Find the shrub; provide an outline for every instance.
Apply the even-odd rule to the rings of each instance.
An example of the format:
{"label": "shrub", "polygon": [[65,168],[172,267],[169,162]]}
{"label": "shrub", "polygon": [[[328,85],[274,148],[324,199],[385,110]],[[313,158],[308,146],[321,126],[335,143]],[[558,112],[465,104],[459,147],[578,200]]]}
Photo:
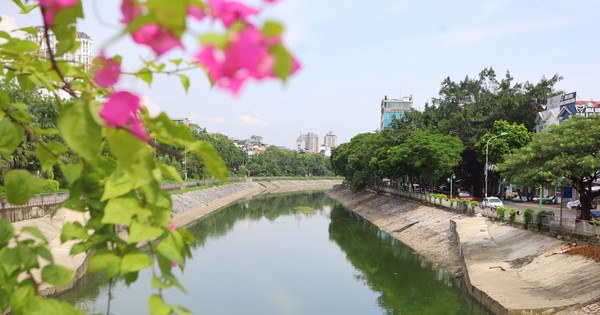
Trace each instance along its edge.
{"label": "shrub", "polygon": [[475,209],[478,204],[478,201],[474,200],[470,200],[469,203],[471,207],[471,212],[474,213],[475,213]]}
{"label": "shrub", "polygon": [[543,210],[537,213],[537,218],[536,222],[538,231],[539,231],[542,229],[543,225],[543,218],[550,215],[551,213],[551,212]]}
{"label": "shrub", "polygon": [[506,210],[506,208],[502,206],[497,209],[497,215],[499,220],[500,218],[500,221],[504,221],[505,214]]}
{"label": "shrub", "polygon": [[528,229],[529,222],[530,223],[531,223],[533,215],[534,210],[532,208],[528,208],[524,210],[523,219],[523,225],[522,225],[524,229]]}
{"label": "shrub", "polygon": [[451,210],[453,208],[453,204],[461,199],[455,198],[451,198],[450,200],[449,198],[450,206]]}
{"label": "shrub", "polygon": [[509,216],[508,221],[511,223],[513,223],[515,220],[517,212],[517,210],[516,208],[513,208],[509,209]]}

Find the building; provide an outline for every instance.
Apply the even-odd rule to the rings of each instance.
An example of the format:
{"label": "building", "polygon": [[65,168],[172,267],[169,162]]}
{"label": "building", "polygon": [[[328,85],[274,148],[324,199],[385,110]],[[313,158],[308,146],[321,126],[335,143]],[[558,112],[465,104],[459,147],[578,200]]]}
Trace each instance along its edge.
{"label": "building", "polygon": [[[83,65],[86,71],[91,68],[93,56],[92,54],[93,46],[93,41],[87,33],[81,32],[77,32],[77,40],[80,45],[74,52],[66,52],[58,59],[66,61],[74,64]],[[38,44],[40,54],[49,58],[51,50],[54,54],[56,52],[57,42],[56,38],[52,31],[49,31],[49,47],[46,40],[43,26],[36,26],[36,35],[27,33],[26,38]]]}
{"label": "building", "polygon": [[389,128],[394,120],[399,119],[403,116],[405,112],[413,110],[412,106],[413,104],[412,95],[399,99],[388,99],[386,95],[381,102],[381,114],[380,129]]}
{"label": "building", "polygon": [[596,101],[585,101],[583,100],[577,101],[577,97],[576,92],[572,92],[548,98],[545,110],[537,114],[535,122],[536,128],[536,132],[540,132],[546,129],[550,126],[559,124],[576,115],[583,116],[587,116],[600,114],[600,102]]}
{"label": "building", "polygon": [[305,134],[300,134],[296,141],[296,145],[298,152],[319,153],[320,151],[319,139],[318,135],[312,132]]}
{"label": "building", "polygon": [[324,136],[324,146],[327,148],[333,148],[337,147],[337,137],[331,130],[329,133]]}

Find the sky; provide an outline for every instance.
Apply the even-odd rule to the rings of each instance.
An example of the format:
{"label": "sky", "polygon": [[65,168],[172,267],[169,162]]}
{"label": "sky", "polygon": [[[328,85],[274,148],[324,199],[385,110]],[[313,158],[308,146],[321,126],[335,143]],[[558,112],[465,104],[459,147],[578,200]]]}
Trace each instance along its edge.
{"label": "sky", "polygon": [[[263,143],[294,148],[296,139],[302,133],[314,132],[319,135],[321,144],[325,134],[331,131],[338,137],[338,144],[346,142],[359,133],[377,131],[380,121],[380,104],[383,97],[398,98],[412,95],[415,109],[422,110],[426,102],[438,96],[441,83],[447,77],[456,82],[467,77],[476,77],[483,68],[492,67],[501,79],[508,70],[516,82],[537,83],[543,77],[549,78],[556,74],[564,78],[554,87],[565,92],[577,92],[578,100],[599,100],[600,50],[599,0],[488,0],[423,1],[393,0],[352,1],[348,0],[280,0],[277,4],[266,6],[257,20],[276,20],[285,23],[284,41],[302,64],[301,70],[284,84],[275,80],[249,83],[237,98],[212,87],[200,69],[188,74],[192,81],[188,94],[182,89],[178,78],[173,76],[156,77],[150,89],[145,83],[130,78],[120,80],[120,87],[144,95],[172,118],[189,118],[212,133],[221,133],[236,139],[246,139],[253,135],[263,136]],[[142,58],[150,59],[154,55],[148,48],[136,46],[127,38],[106,44],[119,31],[118,22],[120,16],[118,0],[84,0],[85,21],[78,24],[78,29],[92,36],[95,51],[105,50],[108,55],[119,54],[123,56],[123,68],[131,71],[140,67]],[[0,0],[0,14],[14,17],[19,27],[42,24],[38,13],[29,18],[20,15],[11,0]],[[185,38],[186,52],[176,51],[161,57],[163,61],[192,55],[196,49],[192,38]],[[198,25],[200,31],[210,29],[210,25]],[[264,6],[259,0],[249,0],[254,4]]]}

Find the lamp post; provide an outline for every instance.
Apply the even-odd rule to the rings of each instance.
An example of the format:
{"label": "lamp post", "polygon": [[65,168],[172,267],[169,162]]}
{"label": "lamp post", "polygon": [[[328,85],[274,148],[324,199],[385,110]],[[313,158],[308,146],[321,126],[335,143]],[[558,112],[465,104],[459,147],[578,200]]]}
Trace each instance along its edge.
{"label": "lamp post", "polygon": [[489,142],[494,139],[499,137],[503,137],[508,135],[508,133],[504,132],[503,132],[498,135],[492,137],[487,140],[486,145],[486,154],[485,171],[484,169],[485,177],[485,197],[489,196],[488,195],[487,193],[488,191],[488,156]]}
{"label": "lamp post", "polygon": [[187,169],[187,148],[185,148],[184,151],[184,159],[183,164],[184,180],[188,181],[187,180],[187,174],[188,176]]}
{"label": "lamp post", "polygon": [[447,180],[450,184],[450,199],[454,198],[453,197],[453,189],[452,185],[453,183],[453,179],[455,179],[455,175],[453,174],[448,178],[447,179]]}

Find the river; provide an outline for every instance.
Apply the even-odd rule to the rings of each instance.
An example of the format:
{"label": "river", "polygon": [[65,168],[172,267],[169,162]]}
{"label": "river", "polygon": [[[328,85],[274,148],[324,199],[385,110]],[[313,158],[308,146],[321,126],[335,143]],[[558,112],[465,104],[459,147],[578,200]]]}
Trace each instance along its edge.
{"label": "river", "polygon": [[[187,227],[199,240],[192,249],[193,255],[180,279],[188,294],[172,288],[164,293],[167,303],[183,305],[195,314],[255,315],[260,314],[459,314],[486,314],[481,308],[462,292],[459,281],[422,258],[412,250],[369,223],[360,220],[321,192],[257,197],[234,204]],[[119,279],[112,286],[113,298],[110,305],[111,314],[132,314],[147,313],[147,300],[151,293],[150,272],[141,272],[138,281],[129,288]],[[86,276],[75,289],[59,297],[73,303],[90,313],[106,313],[108,297],[108,284]]]}

